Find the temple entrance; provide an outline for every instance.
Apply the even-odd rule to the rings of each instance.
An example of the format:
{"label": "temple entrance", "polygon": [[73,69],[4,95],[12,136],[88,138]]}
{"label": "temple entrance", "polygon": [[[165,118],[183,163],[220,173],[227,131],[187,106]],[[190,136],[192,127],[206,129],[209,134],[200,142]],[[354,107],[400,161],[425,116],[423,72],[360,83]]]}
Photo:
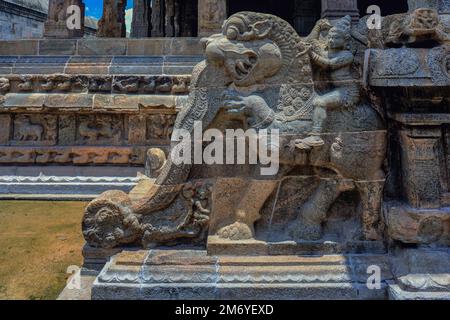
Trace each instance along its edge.
{"label": "temple entrance", "polygon": [[314,26],[315,22],[320,18],[321,10],[321,6],[320,1],[312,0],[281,0],[277,1],[269,0],[249,0],[245,1],[239,0],[227,0],[228,8],[228,14],[229,16],[240,11],[252,11],[272,14],[280,17],[291,24],[301,36],[307,36]]}

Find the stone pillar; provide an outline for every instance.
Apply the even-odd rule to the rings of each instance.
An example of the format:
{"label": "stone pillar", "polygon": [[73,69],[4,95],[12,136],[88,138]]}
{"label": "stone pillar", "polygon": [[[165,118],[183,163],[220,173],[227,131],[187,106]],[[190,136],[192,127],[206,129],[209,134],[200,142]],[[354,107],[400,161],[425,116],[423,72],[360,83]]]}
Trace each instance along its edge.
{"label": "stone pillar", "polygon": [[357,4],[357,0],[338,0],[340,1],[332,0],[322,0],[322,18],[326,18],[331,20],[338,19],[347,15],[351,16],[353,21],[359,20],[359,12]]}
{"label": "stone pillar", "polygon": [[[44,38],[81,38],[84,34],[84,24],[85,6],[82,0],[49,0],[49,3],[47,20],[44,25]],[[69,8],[70,6],[77,6],[73,11]],[[77,26],[78,23],[79,29]]]}
{"label": "stone pillar", "polygon": [[212,34],[221,32],[221,28],[224,21],[227,17],[227,4],[226,0],[198,0],[198,36],[207,36]]}
{"label": "stone pillar", "polygon": [[310,33],[314,26],[316,22],[320,17],[320,3],[315,0],[296,0],[294,10],[294,27],[298,33],[302,36],[306,36]]}
{"label": "stone pillar", "polygon": [[151,35],[153,37],[163,37],[164,35],[164,30],[165,4],[165,0],[152,0],[152,5],[151,26],[152,24]]}
{"label": "stone pillar", "polygon": [[174,20],[175,22],[175,7],[174,0],[165,0],[165,15],[164,20],[165,32],[165,36],[168,37],[174,37],[175,35]]}
{"label": "stone pillar", "polygon": [[150,36],[151,28],[151,0],[134,0],[133,5],[133,13],[131,31],[131,38],[141,38]]}
{"label": "stone pillar", "polygon": [[197,0],[179,0],[180,10],[180,37],[192,37],[196,35],[198,30],[197,24],[198,22],[197,16],[198,12],[197,5]]}
{"label": "stone pillar", "polygon": [[108,37],[115,38],[126,37],[125,14],[126,0],[104,0],[103,7],[103,15],[98,24],[98,28],[97,37]]}

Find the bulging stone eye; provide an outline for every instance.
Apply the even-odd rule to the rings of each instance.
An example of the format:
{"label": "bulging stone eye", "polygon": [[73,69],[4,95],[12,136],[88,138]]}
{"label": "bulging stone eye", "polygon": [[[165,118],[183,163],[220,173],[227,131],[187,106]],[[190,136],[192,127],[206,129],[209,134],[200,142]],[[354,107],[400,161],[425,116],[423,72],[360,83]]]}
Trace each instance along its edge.
{"label": "bulging stone eye", "polygon": [[236,29],[232,28],[228,28],[227,33],[227,38],[230,40],[236,40],[238,35],[238,31]]}

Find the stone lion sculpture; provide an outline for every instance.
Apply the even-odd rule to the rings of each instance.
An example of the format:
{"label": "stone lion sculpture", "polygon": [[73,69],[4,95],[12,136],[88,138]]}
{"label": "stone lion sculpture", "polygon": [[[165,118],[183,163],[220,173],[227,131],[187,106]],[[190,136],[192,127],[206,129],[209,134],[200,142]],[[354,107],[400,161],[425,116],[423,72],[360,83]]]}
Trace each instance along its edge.
{"label": "stone lion sculpture", "polygon": [[[296,219],[286,225],[286,232],[295,240],[319,240],[322,236],[322,225],[327,219],[327,212],[340,194],[352,189],[359,193],[363,234],[366,240],[380,240],[383,226],[380,216],[381,199],[384,182],[382,167],[385,158],[386,136],[382,119],[371,105],[360,98],[358,103],[330,109],[321,132],[322,146],[310,149],[296,148],[296,142],[309,136],[313,123],[314,101],[322,94],[316,89],[314,81],[315,68],[312,64],[310,50],[324,57],[327,53],[326,42],[321,34],[332,26],[329,22],[321,20],[308,38],[300,38],[287,22],[273,15],[249,12],[241,12],[230,17],[223,25],[222,33],[203,39],[206,59],[194,68],[189,96],[176,120],[174,131],[182,129],[192,133],[196,122],[200,122],[203,129],[235,127],[260,129],[277,129],[280,133],[280,153],[279,162],[282,168],[276,176],[263,178],[250,174],[245,177],[246,183],[239,192],[241,199],[228,209],[229,216],[211,230],[211,219],[215,220],[214,185],[217,178],[225,174],[224,170],[210,172],[206,168],[184,163],[176,165],[169,156],[155,181],[144,180],[128,195],[120,191],[107,192],[87,206],[82,230],[88,243],[93,246],[110,247],[129,244],[140,244],[147,248],[159,244],[174,244],[184,241],[204,243],[206,233],[227,240],[242,240],[255,238],[255,223],[260,217],[259,212],[287,173],[296,167],[308,167],[320,180],[318,187],[301,206]],[[226,176],[239,176],[237,169],[227,167]],[[328,85],[333,86],[340,79],[333,79]],[[185,142],[173,141],[173,147]]]}

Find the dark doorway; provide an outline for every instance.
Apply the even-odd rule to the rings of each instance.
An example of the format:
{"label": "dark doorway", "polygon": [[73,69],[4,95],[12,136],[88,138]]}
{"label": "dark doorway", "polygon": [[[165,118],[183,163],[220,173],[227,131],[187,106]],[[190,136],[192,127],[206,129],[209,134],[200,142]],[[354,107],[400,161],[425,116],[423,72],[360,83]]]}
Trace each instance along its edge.
{"label": "dark doorway", "polygon": [[241,11],[252,11],[276,15],[290,23],[300,35],[305,36],[312,30],[316,21],[320,18],[321,10],[320,1],[314,0],[280,0],[276,1],[272,0],[228,0],[228,16]]}
{"label": "dark doorway", "polygon": [[358,0],[358,7],[361,17],[368,15],[367,8],[372,5],[376,5],[380,7],[381,11],[381,16],[384,16],[401,13],[404,13],[408,11],[408,0]]}

